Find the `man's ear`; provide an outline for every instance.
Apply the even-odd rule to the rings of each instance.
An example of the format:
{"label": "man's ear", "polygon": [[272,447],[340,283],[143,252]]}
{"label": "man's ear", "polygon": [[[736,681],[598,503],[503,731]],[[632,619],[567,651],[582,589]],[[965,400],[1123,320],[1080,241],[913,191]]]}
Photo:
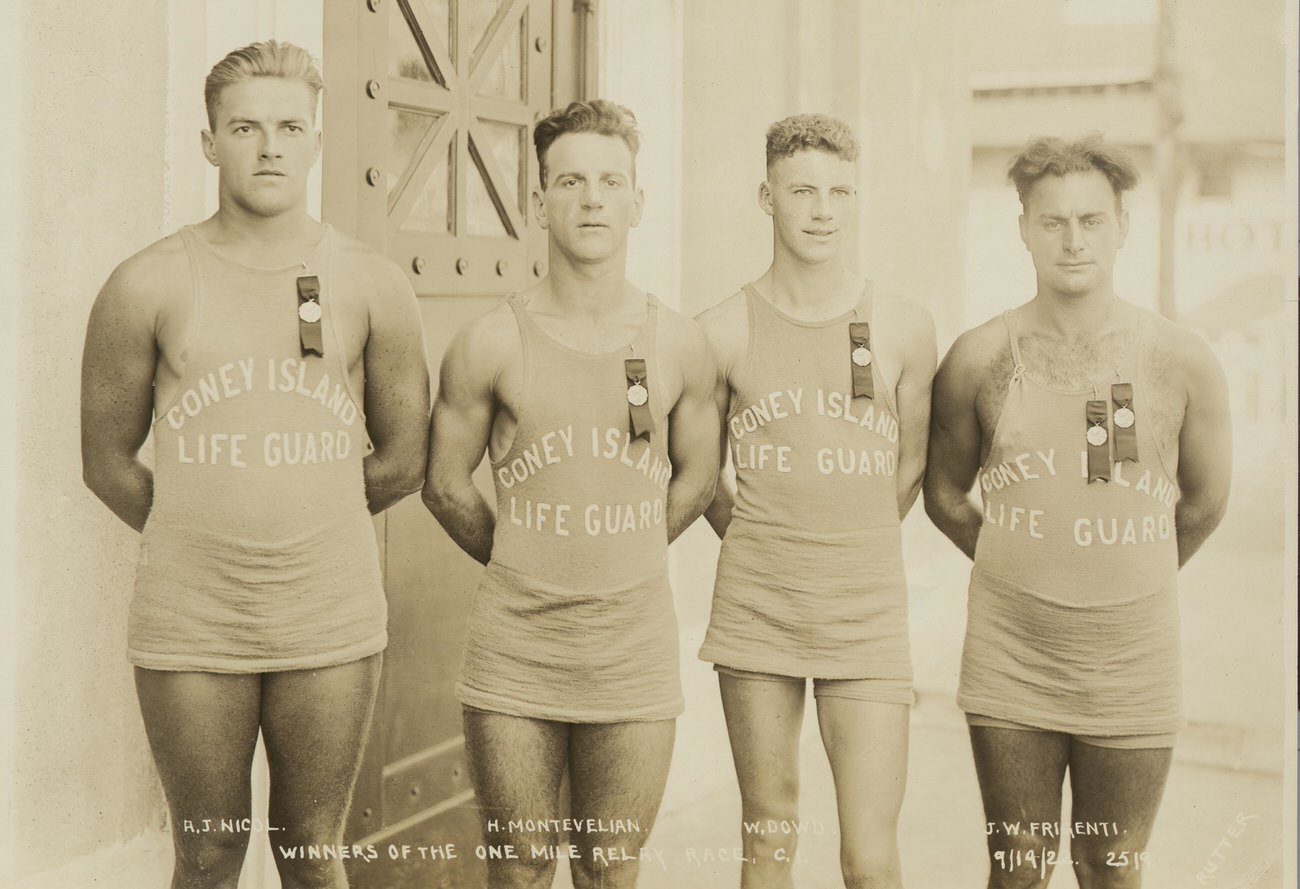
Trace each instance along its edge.
{"label": "man's ear", "polygon": [[534,189],[531,194],[534,213],[540,228],[543,230],[548,230],[548,219],[546,213],[545,204],[540,189]]}
{"label": "man's ear", "polygon": [[207,130],[201,130],[201,144],[203,153],[208,162],[215,167],[219,167],[220,165],[215,149],[214,137],[211,131]]}
{"label": "man's ear", "polygon": [[774,209],[771,188],[769,182],[765,180],[759,184],[758,195],[758,201],[761,209],[769,216],[773,215]]}

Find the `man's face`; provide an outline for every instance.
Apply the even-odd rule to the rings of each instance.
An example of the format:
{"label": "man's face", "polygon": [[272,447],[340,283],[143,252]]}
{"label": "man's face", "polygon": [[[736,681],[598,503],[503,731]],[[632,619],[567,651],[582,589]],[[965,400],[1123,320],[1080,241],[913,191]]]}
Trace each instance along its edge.
{"label": "man's face", "polygon": [[632,151],[621,137],[594,133],[570,133],[559,136],[546,151],[547,182],[545,190],[534,196],[536,214],[540,225],[547,230],[552,245],[576,261],[584,263],[600,262],[617,254],[625,248],[629,230],[639,224],[644,196],[635,185]]}
{"label": "man's face", "polygon": [[305,205],[308,174],[319,156],[321,137],[313,128],[314,112],[311,89],[302,81],[276,77],[255,77],[224,86],[217,101],[214,130],[203,132],[204,155],[220,172],[220,188],[223,201],[230,201],[252,216],[270,217]]}
{"label": "man's face", "polygon": [[776,242],[805,263],[822,263],[839,255],[844,229],[856,215],[855,164],[836,155],[818,150],[802,150],[788,157],[777,159],[768,169],[768,178],[760,187],[760,206],[772,217]]}
{"label": "man's face", "polygon": [[1113,269],[1118,249],[1123,246],[1128,228],[1128,214],[1120,210],[1115,192],[1103,173],[1094,169],[1086,172],[1044,177],[1034,184],[1027,196],[1025,210],[1019,221],[1021,237],[1033,260],[1040,293],[1046,291],[1065,296],[1082,296],[1099,291],[1110,291],[1113,286]]}

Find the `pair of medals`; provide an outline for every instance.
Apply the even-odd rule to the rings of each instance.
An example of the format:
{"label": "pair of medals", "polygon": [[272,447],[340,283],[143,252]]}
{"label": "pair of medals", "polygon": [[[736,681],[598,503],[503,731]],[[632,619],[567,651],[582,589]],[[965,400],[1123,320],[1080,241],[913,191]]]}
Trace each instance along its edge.
{"label": "pair of medals", "polygon": [[300,337],[301,352],[304,358],[311,352],[323,358],[323,340],[321,332],[321,321],[323,313],[320,303],[320,284],[317,276],[302,276],[297,278],[299,331]]}
{"label": "pair of medals", "polygon": [[1096,480],[1109,481],[1112,461],[1111,449],[1112,437],[1107,427],[1107,421],[1114,425],[1113,441],[1113,461],[1138,461],[1136,434],[1136,415],[1133,409],[1133,388],[1131,383],[1118,383],[1111,386],[1111,398],[1109,402],[1099,399],[1089,400],[1086,404],[1086,433],[1089,482]]}

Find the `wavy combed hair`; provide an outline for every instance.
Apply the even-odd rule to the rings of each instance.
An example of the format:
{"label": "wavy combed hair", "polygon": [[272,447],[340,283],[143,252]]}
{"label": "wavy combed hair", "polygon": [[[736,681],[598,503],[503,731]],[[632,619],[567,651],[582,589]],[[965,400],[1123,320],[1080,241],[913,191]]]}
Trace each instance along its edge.
{"label": "wavy combed hair", "polygon": [[309,53],[297,45],[281,41],[269,40],[254,43],[232,51],[212,68],[205,81],[205,100],[210,127],[215,128],[217,107],[221,93],[225,87],[244,80],[260,77],[276,77],[301,81],[310,88],[313,119],[315,115],[319,95],[324,86],[323,80],[315,61]]}
{"label": "wavy combed hair", "polygon": [[605,99],[594,99],[586,102],[574,101],[565,108],[555,110],[535,125],[533,139],[538,161],[540,185],[545,190],[547,182],[546,154],[553,143],[563,134],[592,133],[622,138],[632,154],[635,176],[635,160],[640,144],[640,136],[636,128],[636,117],[628,108]]}

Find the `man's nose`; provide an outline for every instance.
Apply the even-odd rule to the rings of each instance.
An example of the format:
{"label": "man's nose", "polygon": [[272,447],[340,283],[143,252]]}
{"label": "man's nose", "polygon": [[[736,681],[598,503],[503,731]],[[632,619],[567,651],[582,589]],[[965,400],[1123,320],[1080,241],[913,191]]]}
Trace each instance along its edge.
{"label": "man's nose", "polygon": [[1078,220],[1071,219],[1066,223],[1064,231],[1063,242],[1064,249],[1071,252],[1075,252],[1082,247],[1082,230]]}
{"label": "man's nose", "polygon": [[590,181],[583,186],[582,193],[582,202],[585,207],[598,207],[603,205],[603,191],[597,181]]}

